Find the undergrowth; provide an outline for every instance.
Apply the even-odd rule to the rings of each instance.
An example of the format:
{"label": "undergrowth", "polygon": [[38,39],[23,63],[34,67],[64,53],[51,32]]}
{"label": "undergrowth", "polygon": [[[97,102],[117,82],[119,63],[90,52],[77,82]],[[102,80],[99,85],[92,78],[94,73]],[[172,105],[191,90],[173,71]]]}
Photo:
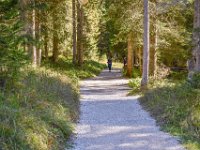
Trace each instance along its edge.
{"label": "undergrowth", "polygon": [[69,77],[76,80],[80,79],[91,78],[89,77],[94,77],[102,71],[106,66],[105,64],[102,64],[92,60],[86,61],[81,65],[83,66],[79,66],[72,64],[71,59],[61,58],[55,63],[51,63],[48,61],[44,62],[44,64],[43,64],[45,67],[53,69],[59,72],[61,72],[65,74]]}
{"label": "undergrowth", "polygon": [[59,60],[56,66],[46,63],[44,67],[33,70],[29,68],[23,69],[23,77],[18,83],[16,87],[11,90],[0,91],[0,149],[5,150],[60,150],[66,148],[66,144],[73,130],[73,125],[77,119],[79,114],[78,83],[79,78],[91,77],[99,73],[104,66],[93,61],[85,62],[82,69],[73,65],[67,60]]}
{"label": "undergrowth", "polygon": [[148,91],[144,92],[140,99],[142,106],[150,112],[152,116],[156,118],[157,122],[165,131],[169,132],[175,136],[181,137],[182,141],[187,149],[192,150],[200,150],[200,75],[195,75],[193,81],[175,80],[168,79],[158,80],[151,83]]}

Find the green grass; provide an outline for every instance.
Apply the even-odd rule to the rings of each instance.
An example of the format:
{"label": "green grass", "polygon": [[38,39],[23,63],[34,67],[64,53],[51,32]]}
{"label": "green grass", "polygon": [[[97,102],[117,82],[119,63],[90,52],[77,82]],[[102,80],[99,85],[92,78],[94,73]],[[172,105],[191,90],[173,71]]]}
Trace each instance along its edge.
{"label": "green grass", "polygon": [[50,68],[63,73],[72,79],[76,80],[77,79],[82,79],[94,77],[99,74],[102,70],[102,69],[106,68],[106,65],[104,64],[102,64],[92,60],[86,61],[83,63],[81,67],[78,66],[71,63],[73,61],[70,59],[61,58],[55,63],[45,62],[44,65],[46,68]]}
{"label": "green grass", "polygon": [[199,83],[200,77],[199,79],[189,83],[187,81],[163,79],[163,80],[154,81],[154,83],[150,85],[150,89],[148,91],[144,92],[140,99],[142,106],[151,113],[154,118],[156,118],[158,124],[161,125],[162,129],[176,136],[181,137],[183,143],[187,149],[192,150],[200,150],[200,92]]}
{"label": "green grass", "polygon": [[69,60],[59,60],[58,63],[54,65],[47,63],[41,68],[34,70],[27,68],[23,70],[23,77],[17,85],[17,88],[4,92],[0,91],[0,149],[7,150],[59,150],[70,145],[66,145],[67,141],[72,133],[74,128],[74,124],[79,116],[79,101],[78,80],[81,78],[92,77],[98,74],[104,66],[93,61],[84,62],[83,68],[77,67],[72,65]]}

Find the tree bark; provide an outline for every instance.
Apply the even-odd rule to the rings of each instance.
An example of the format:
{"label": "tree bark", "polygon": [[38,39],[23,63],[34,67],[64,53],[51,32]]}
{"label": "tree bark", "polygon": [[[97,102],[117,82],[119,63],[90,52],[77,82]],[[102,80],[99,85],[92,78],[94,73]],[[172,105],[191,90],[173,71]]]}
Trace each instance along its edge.
{"label": "tree bark", "polygon": [[53,62],[56,62],[58,58],[59,54],[59,50],[58,47],[59,43],[58,45],[59,42],[58,33],[57,29],[58,31],[58,23],[57,14],[58,16],[57,12],[54,12],[53,17],[53,30],[54,28],[53,37],[53,55],[52,59],[53,57]]}
{"label": "tree bark", "polygon": [[77,50],[78,64],[80,67],[83,63],[83,8],[79,2],[78,0],[77,2]]}
{"label": "tree bark", "polygon": [[131,77],[132,76],[133,68],[133,37],[132,33],[129,33],[128,36],[128,49],[127,64],[127,76]]}
{"label": "tree bark", "polygon": [[48,16],[46,12],[43,14],[45,15],[44,20],[44,24],[43,28],[44,32],[44,54],[46,59],[48,59],[49,55],[48,57],[49,54],[48,43],[48,37],[49,39],[48,32],[48,26],[47,28],[48,24],[48,19],[47,21]]}
{"label": "tree bark", "polygon": [[200,0],[195,0],[195,9],[194,24],[194,30],[193,34],[194,46],[194,54],[196,59],[195,70],[197,72],[199,72],[200,70]]}
{"label": "tree bark", "polygon": [[33,40],[32,49],[32,63],[33,67],[37,67],[37,55],[36,40],[36,12],[34,8],[33,7],[32,14],[32,36]]}
{"label": "tree bark", "polygon": [[191,79],[192,79],[194,73],[196,73],[200,72],[200,0],[195,0],[194,5],[194,17],[193,34],[193,45],[192,56],[190,60],[188,60],[188,72],[189,70],[188,78]]}
{"label": "tree bark", "polygon": [[36,36],[37,44],[36,48],[37,58],[37,66],[40,66],[41,64],[41,58],[42,60],[41,56],[42,52],[40,44],[41,44],[41,30],[40,15],[41,15],[39,10],[38,12],[37,10],[36,15]]}
{"label": "tree bark", "polygon": [[76,27],[77,29],[76,24],[76,0],[72,0],[72,11],[73,25],[73,62],[75,65],[76,61],[76,57],[77,51],[76,53],[77,49],[76,50],[77,47],[77,43],[76,39],[77,41],[76,37],[77,33]]}
{"label": "tree bark", "polygon": [[149,42],[150,44],[149,39],[149,9],[148,0],[144,0],[144,42],[143,57],[143,71],[142,76],[141,87],[142,89],[146,89],[148,85],[149,69]]}
{"label": "tree bark", "polygon": [[149,71],[150,75],[154,77],[156,77],[157,71],[157,34],[156,25],[155,23],[152,27],[153,32],[150,39],[151,39],[150,55]]}
{"label": "tree bark", "polygon": [[154,77],[155,79],[157,75],[157,36],[158,38],[157,33],[157,0],[151,0],[153,4],[154,5],[152,10],[152,14],[151,18],[154,23],[154,24],[151,25],[151,34],[150,39],[151,43],[150,50],[150,58],[149,71],[150,75]]}
{"label": "tree bark", "polygon": [[143,67],[142,64],[142,48],[140,48],[142,47],[138,48],[138,52],[139,66],[139,67],[141,74],[143,69],[141,68]]}
{"label": "tree bark", "polygon": [[48,52],[49,54],[48,45],[48,31],[45,31],[44,40],[44,44],[45,54],[45,58],[48,59],[48,54],[49,56]]}

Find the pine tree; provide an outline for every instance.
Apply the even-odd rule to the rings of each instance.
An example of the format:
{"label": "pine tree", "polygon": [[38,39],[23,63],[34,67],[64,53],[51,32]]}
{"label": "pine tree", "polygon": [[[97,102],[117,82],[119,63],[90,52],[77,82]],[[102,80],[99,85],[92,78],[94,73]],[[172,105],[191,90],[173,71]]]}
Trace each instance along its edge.
{"label": "pine tree", "polygon": [[143,57],[143,71],[142,75],[141,88],[147,88],[148,83],[149,71],[149,7],[148,0],[144,0],[144,42]]}

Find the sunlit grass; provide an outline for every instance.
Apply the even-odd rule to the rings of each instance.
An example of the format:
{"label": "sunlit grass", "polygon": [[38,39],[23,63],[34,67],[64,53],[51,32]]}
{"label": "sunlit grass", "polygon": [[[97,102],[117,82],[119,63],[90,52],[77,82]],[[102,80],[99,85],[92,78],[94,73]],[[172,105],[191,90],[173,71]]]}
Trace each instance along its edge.
{"label": "sunlit grass", "polygon": [[0,149],[7,150],[54,150],[63,149],[67,146],[66,144],[74,129],[74,125],[79,115],[79,96],[78,83],[81,78],[92,77],[98,74],[105,66],[93,61],[85,62],[82,68],[75,66],[68,60],[61,60],[55,65],[47,64],[41,68],[33,69],[27,68],[22,71],[24,75],[17,89],[13,89],[12,91],[0,92]]}
{"label": "sunlit grass", "polygon": [[103,69],[107,66],[105,64],[96,62],[96,61],[91,60],[87,61],[83,61],[85,62],[80,66],[73,64],[71,59],[60,58],[57,63],[53,63],[55,64],[48,62],[44,63],[44,66],[48,68],[54,69],[59,72],[61,72],[68,76],[69,77],[74,80],[77,80],[87,78],[94,77],[100,73],[102,69]]}
{"label": "sunlit grass", "polygon": [[162,126],[162,129],[176,136],[181,137],[183,143],[186,148],[190,150],[199,150],[200,148],[200,110],[199,103],[200,105],[200,90],[193,87],[193,84],[189,83],[186,81],[176,81],[164,79],[162,80],[158,80],[151,83],[148,91],[144,92],[140,99],[140,101],[144,108],[151,112],[151,113],[156,119],[158,124]]}

